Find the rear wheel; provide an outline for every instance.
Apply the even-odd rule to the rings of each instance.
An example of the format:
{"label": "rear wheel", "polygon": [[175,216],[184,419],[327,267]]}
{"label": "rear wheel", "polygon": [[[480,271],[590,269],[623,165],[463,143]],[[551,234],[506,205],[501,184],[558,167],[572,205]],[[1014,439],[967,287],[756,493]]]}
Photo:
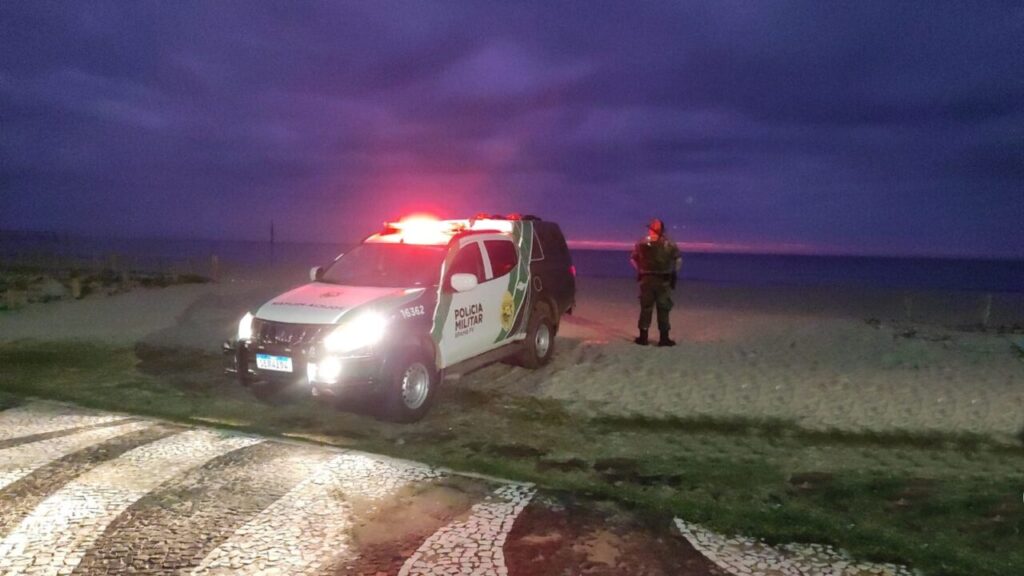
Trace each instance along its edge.
{"label": "rear wheel", "polygon": [[399,358],[391,372],[391,379],[387,402],[388,406],[387,417],[392,420],[400,422],[414,422],[419,420],[428,412],[436,390],[438,379],[438,373],[431,358],[422,351],[410,351]]}
{"label": "rear wheel", "polygon": [[538,368],[547,364],[553,355],[555,343],[555,324],[547,307],[542,305],[535,307],[528,322],[526,336],[524,343],[525,347],[519,358],[520,364],[528,368]]}

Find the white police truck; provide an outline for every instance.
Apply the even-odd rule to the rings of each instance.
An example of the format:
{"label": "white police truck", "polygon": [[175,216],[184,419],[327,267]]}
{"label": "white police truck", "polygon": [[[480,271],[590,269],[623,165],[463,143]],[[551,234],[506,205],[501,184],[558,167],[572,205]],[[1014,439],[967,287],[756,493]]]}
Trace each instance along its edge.
{"label": "white police truck", "polygon": [[237,336],[223,345],[230,372],[258,395],[271,394],[286,386],[306,386],[313,395],[336,398],[367,397],[390,419],[409,422],[424,417],[444,376],[467,372],[493,362],[510,359],[533,369],[549,362],[562,316],[571,312],[575,303],[575,272],[566,242],[557,224],[529,216],[481,216],[461,220],[440,220],[418,217],[391,222],[328,265],[311,269],[311,282],[272,299],[240,319]]}

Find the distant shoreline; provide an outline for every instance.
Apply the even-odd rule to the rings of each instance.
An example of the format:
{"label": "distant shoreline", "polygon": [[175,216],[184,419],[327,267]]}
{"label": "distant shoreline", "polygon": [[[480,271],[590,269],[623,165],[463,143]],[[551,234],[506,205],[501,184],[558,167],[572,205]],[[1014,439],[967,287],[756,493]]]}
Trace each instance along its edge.
{"label": "distant shoreline", "polygon": [[[760,248],[756,246],[735,244],[678,240],[678,245],[687,254],[786,257],[916,260],[969,261],[983,261],[1024,263],[1024,253],[1010,255],[905,253],[901,254],[889,254],[870,252],[856,252],[837,249],[824,249],[805,246],[795,246],[781,245],[775,248]],[[293,240],[277,240],[272,244],[269,239],[153,236],[108,236],[58,231],[0,229],[0,242],[7,240],[44,240],[57,243],[79,240],[90,242],[126,243],[133,242],[151,243],[158,242],[181,244],[239,244],[273,246],[318,246],[345,247],[359,244],[360,239],[345,241]],[[566,239],[572,251],[603,251],[628,252],[632,249],[633,242]],[[0,245],[0,258],[4,255]]]}
{"label": "distant shoreline", "polygon": [[[982,293],[1024,293],[1024,260],[937,257],[783,254],[684,251],[682,280],[727,285],[752,286],[837,286],[899,290],[925,290]],[[308,242],[263,242],[247,240],[223,240],[89,237],[44,233],[0,231],[0,266],[75,267],[95,270],[114,259],[130,269],[152,272],[178,271],[203,273],[214,255],[223,267],[294,267],[297,271],[328,263],[353,244]],[[573,248],[572,252],[577,274],[585,278],[630,278],[634,274],[625,251],[617,249]]]}

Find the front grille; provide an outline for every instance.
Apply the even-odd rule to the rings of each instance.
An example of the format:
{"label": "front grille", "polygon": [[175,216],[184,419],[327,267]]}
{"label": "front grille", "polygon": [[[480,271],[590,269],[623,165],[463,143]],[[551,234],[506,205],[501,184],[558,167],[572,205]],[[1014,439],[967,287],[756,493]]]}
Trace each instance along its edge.
{"label": "front grille", "polygon": [[332,326],[320,324],[296,324],[267,321],[255,319],[253,329],[254,338],[260,345],[274,345],[292,347],[302,347],[318,342],[322,334]]}

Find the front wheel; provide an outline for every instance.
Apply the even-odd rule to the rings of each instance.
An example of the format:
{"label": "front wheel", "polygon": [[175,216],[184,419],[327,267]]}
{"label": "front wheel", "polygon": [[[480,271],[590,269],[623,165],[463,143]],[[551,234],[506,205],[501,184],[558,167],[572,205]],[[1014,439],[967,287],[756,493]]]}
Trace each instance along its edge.
{"label": "front wheel", "polygon": [[538,306],[533,312],[528,322],[524,349],[520,355],[519,360],[522,366],[533,369],[546,365],[554,354],[555,336],[554,322],[546,306]]}
{"label": "front wheel", "polygon": [[396,362],[390,376],[391,380],[388,395],[388,419],[400,422],[414,422],[422,419],[429,409],[433,399],[438,380],[438,373],[432,360],[422,351],[408,352]]}

